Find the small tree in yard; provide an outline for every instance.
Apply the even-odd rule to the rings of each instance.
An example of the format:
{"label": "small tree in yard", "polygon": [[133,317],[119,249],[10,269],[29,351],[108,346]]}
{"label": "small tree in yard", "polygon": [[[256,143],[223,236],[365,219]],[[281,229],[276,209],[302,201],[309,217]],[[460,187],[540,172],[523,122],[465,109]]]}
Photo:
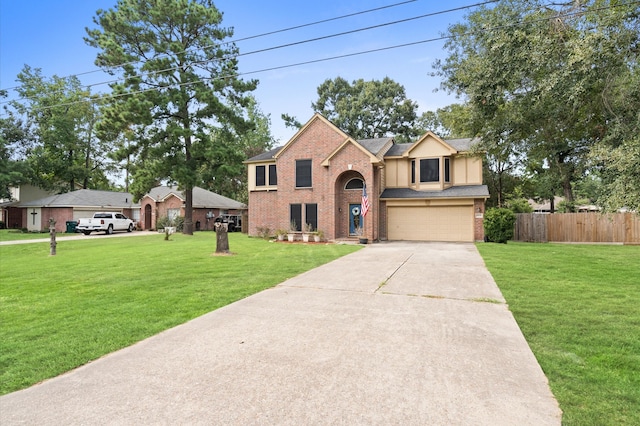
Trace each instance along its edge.
{"label": "small tree in yard", "polygon": [[513,238],[514,232],[514,225],[516,220],[516,216],[511,209],[503,208],[493,208],[486,211],[484,219],[484,228],[487,241],[506,244],[508,240]]}

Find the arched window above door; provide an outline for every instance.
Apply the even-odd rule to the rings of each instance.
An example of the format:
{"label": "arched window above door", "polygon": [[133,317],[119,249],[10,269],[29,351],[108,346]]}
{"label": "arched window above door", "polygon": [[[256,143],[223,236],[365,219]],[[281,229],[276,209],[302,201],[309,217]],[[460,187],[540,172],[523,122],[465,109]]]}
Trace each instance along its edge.
{"label": "arched window above door", "polygon": [[363,189],[364,183],[362,179],[358,178],[353,178],[347,182],[345,186],[345,190],[350,190]]}

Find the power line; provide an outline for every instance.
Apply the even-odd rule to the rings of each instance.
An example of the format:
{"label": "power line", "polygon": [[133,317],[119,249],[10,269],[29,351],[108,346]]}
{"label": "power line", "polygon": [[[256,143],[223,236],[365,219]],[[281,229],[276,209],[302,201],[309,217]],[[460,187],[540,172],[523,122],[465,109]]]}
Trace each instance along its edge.
{"label": "power line", "polygon": [[[403,19],[351,30],[303,40],[284,44],[247,52],[241,53],[222,59],[227,60],[237,58],[241,56],[247,56],[304,44],[328,39],[370,30],[412,21],[425,18],[453,12],[484,5],[489,3],[493,3],[498,0],[492,0],[440,11],[425,14]],[[209,59],[201,61],[195,61],[181,65],[147,73],[146,75],[150,76],[170,71],[174,71],[184,66],[191,66],[209,62],[212,60]],[[114,83],[125,80],[125,78],[119,78],[117,79],[83,86],[87,88]]]}
{"label": "power line", "polygon": [[[317,25],[356,16],[391,8],[419,1],[417,0],[407,0],[401,2],[379,7],[330,18],[271,31],[224,42],[198,47],[198,49],[205,49],[212,48],[268,36]],[[101,69],[96,69],[63,77],[63,79],[91,74],[104,71]],[[110,68],[119,68],[128,65],[144,62],[143,60],[136,60],[109,67]],[[188,49],[173,53],[176,54],[187,53],[196,48]],[[1,90],[14,90],[20,86],[14,86],[8,88],[0,89]],[[156,59],[168,56],[168,54],[160,54]],[[103,84],[99,83],[95,85]]]}
{"label": "power line", "polygon": [[[48,109],[61,106],[68,106],[83,102],[89,102],[102,100],[115,99],[122,97],[139,94],[161,89],[166,89],[174,87],[181,87],[199,83],[209,80],[210,81],[220,80],[231,77],[236,77],[289,68],[351,57],[406,47],[438,41],[450,39],[456,36],[452,35],[438,37],[427,39],[390,46],[323,58],[311,60],[279,66],[272,67],[246,72],[208,78],[201,78],[197,80],[184,83],[169,84],[159,87],[154,87],[126,93],[95,96],[88,99],[58,104],[40,108],[37,109]],[[482,32],[487,32],[520,26],[524,24],[529,24],[580,15],[585,13],[580,11],[578,12],[569,12],[544,18],[528,21],[520,21],[516,23],[484,28],[473,33]],[[595,12],[640,3],[640,0],[627,3],[591,9]]]}

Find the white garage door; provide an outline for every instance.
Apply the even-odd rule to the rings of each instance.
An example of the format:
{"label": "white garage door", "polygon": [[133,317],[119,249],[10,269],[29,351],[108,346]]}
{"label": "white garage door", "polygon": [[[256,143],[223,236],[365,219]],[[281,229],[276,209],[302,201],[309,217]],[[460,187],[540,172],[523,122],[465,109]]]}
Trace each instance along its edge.
{"label": "white garage door", "polygon": [[470,242],[474,241],[474,215],[472,206],[448,206],[444,207],[388,207],[388,240],[435,241],[459,241]]}

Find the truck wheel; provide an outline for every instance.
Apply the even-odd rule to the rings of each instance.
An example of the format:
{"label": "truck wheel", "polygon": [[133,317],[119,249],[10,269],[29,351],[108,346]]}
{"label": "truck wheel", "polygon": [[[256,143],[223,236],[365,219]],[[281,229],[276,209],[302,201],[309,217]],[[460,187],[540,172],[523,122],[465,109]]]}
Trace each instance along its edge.
{"label": "truck wheel", "polygon": [[109,225],[107,229],[106,234],[109,235],[113,234],[113,225]]}
{"label": "truck wheel", "polygon": [[133,231],[133,224],[130,224],[127,230],[128,233],[129,231],[129,233]]}
{"label": "truck wheel", "polygon": [[90,235],[91,233],[91,231],[83,231],[83,234],[86,235]]}

